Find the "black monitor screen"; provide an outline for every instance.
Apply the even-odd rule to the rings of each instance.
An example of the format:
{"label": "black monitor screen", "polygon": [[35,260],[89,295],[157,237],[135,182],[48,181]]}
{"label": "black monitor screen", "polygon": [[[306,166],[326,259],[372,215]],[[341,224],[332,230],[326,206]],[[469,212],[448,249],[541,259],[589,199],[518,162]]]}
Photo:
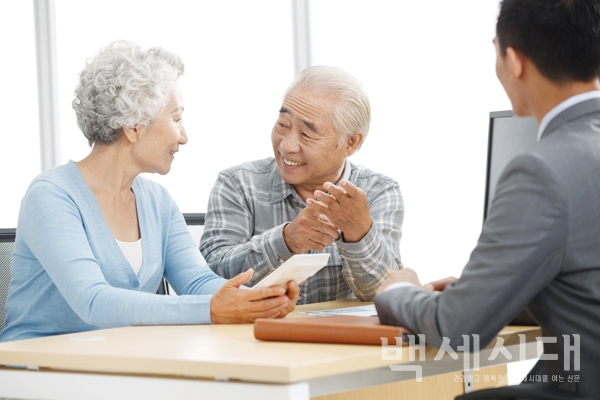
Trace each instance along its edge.
{"label": "black monitor screen", "polygon": [[488,151],[485,200],[484,209],[484,219],[485,219],[495,193],[498,179],[509,162],[512,159],[517,155],[526,151],[533,147],[537,142],[538,127],[533,117],[525,118],[515,117],[511,111],[490,112]]}

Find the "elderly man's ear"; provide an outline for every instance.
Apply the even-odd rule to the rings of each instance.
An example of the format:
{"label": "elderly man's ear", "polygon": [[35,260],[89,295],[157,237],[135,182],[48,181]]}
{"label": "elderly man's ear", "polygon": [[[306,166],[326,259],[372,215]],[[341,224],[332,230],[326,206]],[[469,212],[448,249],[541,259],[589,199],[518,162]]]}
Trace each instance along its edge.
{"label": "elderly man's ear", "polygon": [[360,131],[357,131],[351,136],[346,140],[345,147],[346,152],[345,156],[347,157],[351,155],[358,149],[364,138],[364,134]]}

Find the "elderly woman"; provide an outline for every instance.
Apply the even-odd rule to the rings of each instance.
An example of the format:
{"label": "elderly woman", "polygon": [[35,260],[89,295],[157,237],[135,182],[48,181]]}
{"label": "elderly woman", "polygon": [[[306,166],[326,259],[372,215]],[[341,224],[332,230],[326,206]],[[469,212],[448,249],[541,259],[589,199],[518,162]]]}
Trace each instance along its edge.
{"label": "elderly woman", "polygon": [[[260,317],[282,317],[294,309],[299,287],[290,281],[287,292],[281,288],[241,290],[240,286],[252,278],[252,272],[241,274],[228,281],[215,275],[208,267],[189,234],[181,212],[163,186],[138,176],[142,172],[168,174],[175,155],[188,139],[181,120],[184,106],[177,80],[183,73],[184,67],[179,57],[160,48],[144,49],[130,42],[119,41],[111,44],[94,57],[81,72],[73,103],[79,126],[92,148],[87,158],[46,171],[33,180],[22,201],[12,266],[12,279],[6,304],[7,315],[0,341],[5,341],[131,325],[234,323],[250,322]],[[180,296],[174,297],[154,294],[164,276]]]}

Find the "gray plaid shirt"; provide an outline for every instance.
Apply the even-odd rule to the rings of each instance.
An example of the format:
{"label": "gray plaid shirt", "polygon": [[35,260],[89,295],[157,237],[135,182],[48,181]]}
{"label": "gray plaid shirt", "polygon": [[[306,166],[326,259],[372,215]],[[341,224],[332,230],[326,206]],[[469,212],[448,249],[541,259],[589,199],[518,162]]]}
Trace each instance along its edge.
{"label": "gray plaid shirt", "polygon": [[[252,286],[273,271],[286,260],[294,255],[286,246],[283,236],[283,227],[293,220],[307,206],[292,187],[281,179],[274,157],[243,164],[220,172],[210,196],[200,250],[213,271],[226,278],[230,278],[250,268],[254,269],[254,277],[246,286]],[[362,240],[356,243],[347,243],[340,239],[322,251],[330,253],[328,265],[300,286],[301,290],[298,304],[305,304],[351,298],[355,296],[362,300],[372,300],[378,287],[390,271],[402,268],[399,247],[404,210],[402,197],[398,183],[390,178],[346,161],[342,177],[365,191],[373,223],[372,227]],[[315,250],[307,253],[320,253]]]}

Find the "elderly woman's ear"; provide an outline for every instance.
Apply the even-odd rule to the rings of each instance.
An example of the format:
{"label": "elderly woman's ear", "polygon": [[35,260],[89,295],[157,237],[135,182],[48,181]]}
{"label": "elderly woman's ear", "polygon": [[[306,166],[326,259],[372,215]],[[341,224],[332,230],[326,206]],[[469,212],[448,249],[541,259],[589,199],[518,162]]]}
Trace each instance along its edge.
{"label": "elderly woman's ear", "polygon": [[125,137],[130,143],[134,143],[138,141],[140,133],[144,126],[139,124],[132,128],[123,128],[122,131],[121,135]]}

